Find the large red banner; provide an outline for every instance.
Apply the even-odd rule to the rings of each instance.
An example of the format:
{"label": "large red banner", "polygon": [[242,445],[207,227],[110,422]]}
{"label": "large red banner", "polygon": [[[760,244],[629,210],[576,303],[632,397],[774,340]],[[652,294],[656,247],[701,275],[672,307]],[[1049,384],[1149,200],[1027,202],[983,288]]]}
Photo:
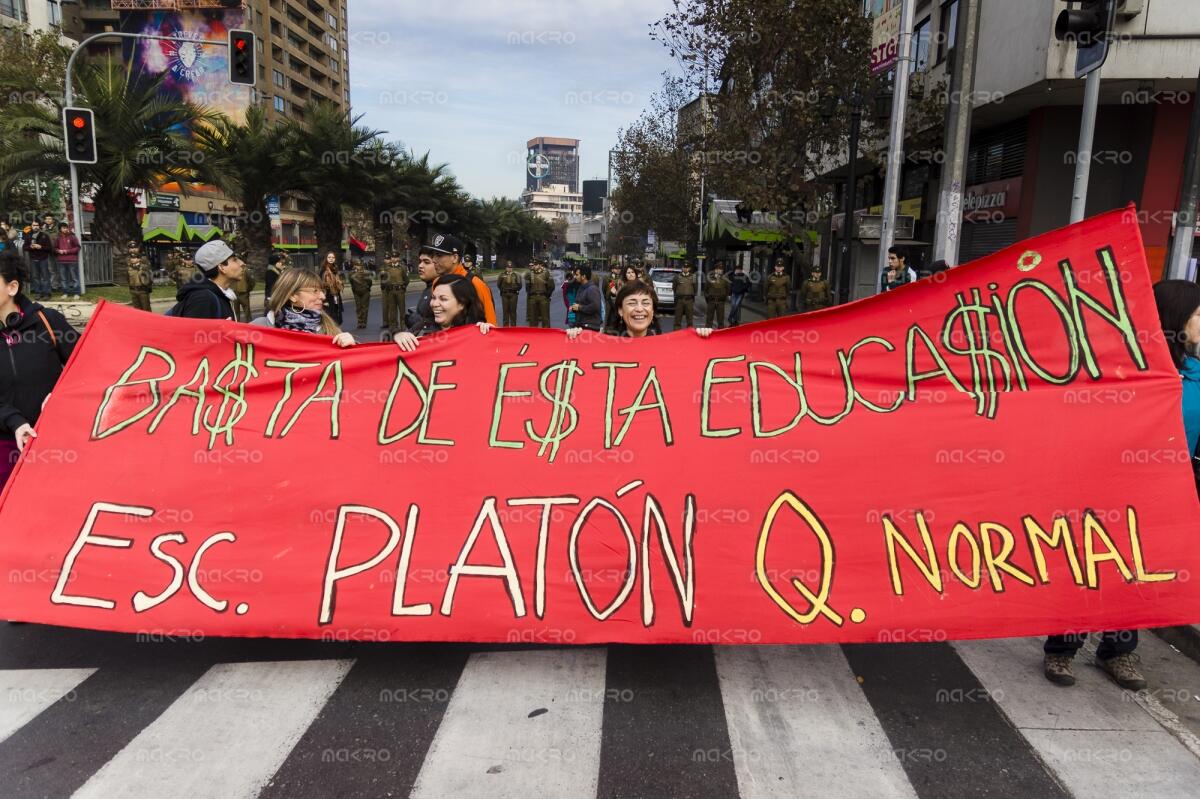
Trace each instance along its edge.
{"label": "large red banner", "polygon": [[97,310],[0,507],[0,613],[11,619],[148,634],[306,637],[339,640],[448,640],[565,643],[623,642],[792,643],[935,640],[1164,625],[1200,621],[1197,505],[1180,414],[1180,381],[1162,341],[1135,215],[1117,211],[1019,245],[945,275],[840,308],[716,333],[706,341],[689,331],[639,341],[590,335],[569,342],[561,331],[460,329],[424,340],[413,356],[384,343],[339,350],[320,337],[241,325],[160,318],[108,304]]}

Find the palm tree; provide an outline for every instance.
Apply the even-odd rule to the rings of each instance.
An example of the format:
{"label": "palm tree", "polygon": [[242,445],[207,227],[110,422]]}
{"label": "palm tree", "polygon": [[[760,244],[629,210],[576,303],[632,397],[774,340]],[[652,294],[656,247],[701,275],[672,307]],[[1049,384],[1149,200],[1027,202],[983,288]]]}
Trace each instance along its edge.
{"label": "palm tree", "polygon": [[223,115],[212,125],[203,127],[195,134],[199,153],[204,156],[200,172],[204,179],[215,184],[241,205],[243,215],[239,231],[250,264],[265,269],[272,247],[272,229],[267,207],[267,197],[299,189],[301,184],[299,173],[287,157],[294,131],[289,126],[268,124],[264,108],[252,104],[247,111],[244,123],[238,123]]}
{"label": "palm tree", "polygon": [[[93,109],[97,134],[97,164],[78,166],[81,189],[93,192],[95,212],[92,228],[93,238],[116,243],[142,239],[132,189],[152,189],[174,181],[184,191],[195,173],[194,148],[184,133],[216,118],[205,108],[160,94],[164,76],[127,75],[124,66],[110,57],[98,63],[83,63],[76,73],[79,102]],[[65,177],[69,172],[64,153],[61,96],[15,103],[0,121],[0,168],[4,189],[21,179],[46,174]],[[124,274],[124,247],[116,247],[118,281]]]}
{"label": "palm tree", "polygon": [[318,102],[307,107],[304,114],[304,123],[292,122],[292,162],[303,193],[314,203],[314,221],[319,255],[323,258],[330,251],[340,254],[343,234],[343,206],[367,207],[388,166],[379,162],[380,153],[374,148],[380,132],[360,125],[361,115],[352,118],[330,102]]}
{"label": "palm tree", "polygon": [[428,152],[420,157],[403,150],[400,145],[379,143],[380,161],[389,165],[389,169],[382,172],[371,196],[370,212],[372,216],[377,254],[394,249],[395,224],[405,224],[405,234],[409,233],[413,224],[436,224],[443,216],[439,207],[441,194],[438,186],[446,177],[447,164],[430,165]]}

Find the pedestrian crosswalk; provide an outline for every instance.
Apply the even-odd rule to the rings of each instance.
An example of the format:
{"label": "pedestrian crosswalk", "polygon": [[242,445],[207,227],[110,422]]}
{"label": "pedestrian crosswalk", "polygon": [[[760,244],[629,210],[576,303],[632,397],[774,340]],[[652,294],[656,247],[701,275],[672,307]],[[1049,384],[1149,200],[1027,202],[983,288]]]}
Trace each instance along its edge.
{"label": "pedestrian crosswalk", "polygon": [[252,797],[261,796],[566,797],[922,797],[976,795],[1084,796],[1117,795],[1191,798],[1200,782],[1200,761],[1193,741],[1154,712],[1079,659],[1077,687],[1065,690],[1040,678],[1040,640],[1009,639],[928,645],[769,647],[588,647],[532,649],[493,646],[429,645],[329,649],[328,657],[198,662],[176,655],[154,665],[0,669],[0,795],[7,797]]}

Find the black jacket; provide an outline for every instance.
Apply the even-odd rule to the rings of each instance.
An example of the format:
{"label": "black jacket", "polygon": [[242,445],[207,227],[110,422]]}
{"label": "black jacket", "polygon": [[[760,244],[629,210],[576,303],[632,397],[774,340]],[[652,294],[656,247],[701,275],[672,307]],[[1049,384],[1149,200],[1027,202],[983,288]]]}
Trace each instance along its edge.
{"label": "black jacket", "polygon": [[743,273],[735,273],[730,276],[731,288],[731,292],[732,296],[739,296],[744,295],[748,292],[750,285],[750,279]]}
{"label": "black jacket", "polygon": [[596,331],[600,330],[602,325],[601,312],[603,301],[598,287],[591,282],[580,285],[573,301],[580,306],[575,313],[575,326]]}
{"label": "black jacket", "polygon": [[[25,424],[36,424],[44,401],[53,389],[78,339],[78,334],[58,311],[48,310],[20,295],[18,302],[22,316],[14,326],[0,329],[0,344],[7,352],[0,356],[0,436],[11,440],[16,430]],[[54,332],[53,337],[46,327],[47,323]],[[46,323],[38,315],[39,311],[45,316]]]}
{"label": "black jacket", "polygon": [[[24,249],[30,259],[34,261],[42,261],[48,259],[53,253],[53,243],[49,235],[42,230],[35,234],[31,233],[25,240],[25,245]],[[40,247],[37,249],[31,249],[30,245],[36,242]]]}
{"label": "black jacket", "polygon": [[236,319],[230,300],[213,281],[207,279],[186,283],[177,293],[178,306],[174,316],[186,318],[201,319],[232,320]]}

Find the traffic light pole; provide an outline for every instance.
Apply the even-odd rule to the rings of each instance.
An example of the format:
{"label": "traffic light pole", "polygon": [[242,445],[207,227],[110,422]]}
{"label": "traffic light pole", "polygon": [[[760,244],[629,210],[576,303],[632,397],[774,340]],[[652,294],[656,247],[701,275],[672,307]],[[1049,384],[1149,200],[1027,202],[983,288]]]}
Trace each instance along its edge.
{"label": "traffic light pole", "polygon": [[1070,221],[1072,224],[1082,221],[1085,216],[1095,131],[1101,82],[1100,77],[1101,69],[1097,68],[1088,73],[1085,85],[1085,94],[1079,140],[1076,156],[1076,168],[1072,198]]}
{"label": "traffic light pole", "polygon": [[[108,38],[184,42],[188,43],[228,47],[228,41],[198,40],[191,38],[117,32],[104,32],[87,37],[73,50],[66,63],[64,90],[64,107],[71,107],[74,102],[72,75],[76,57],[88,45],[97,40]],[[72,200],[72,211],[74,218],[76,235],[82,243],[84,232],[79,179],[77,165],[71,162],[69,166]],[[78,265],[80,290],[81,294],[86,291],[84,260],[81,253]]]}

